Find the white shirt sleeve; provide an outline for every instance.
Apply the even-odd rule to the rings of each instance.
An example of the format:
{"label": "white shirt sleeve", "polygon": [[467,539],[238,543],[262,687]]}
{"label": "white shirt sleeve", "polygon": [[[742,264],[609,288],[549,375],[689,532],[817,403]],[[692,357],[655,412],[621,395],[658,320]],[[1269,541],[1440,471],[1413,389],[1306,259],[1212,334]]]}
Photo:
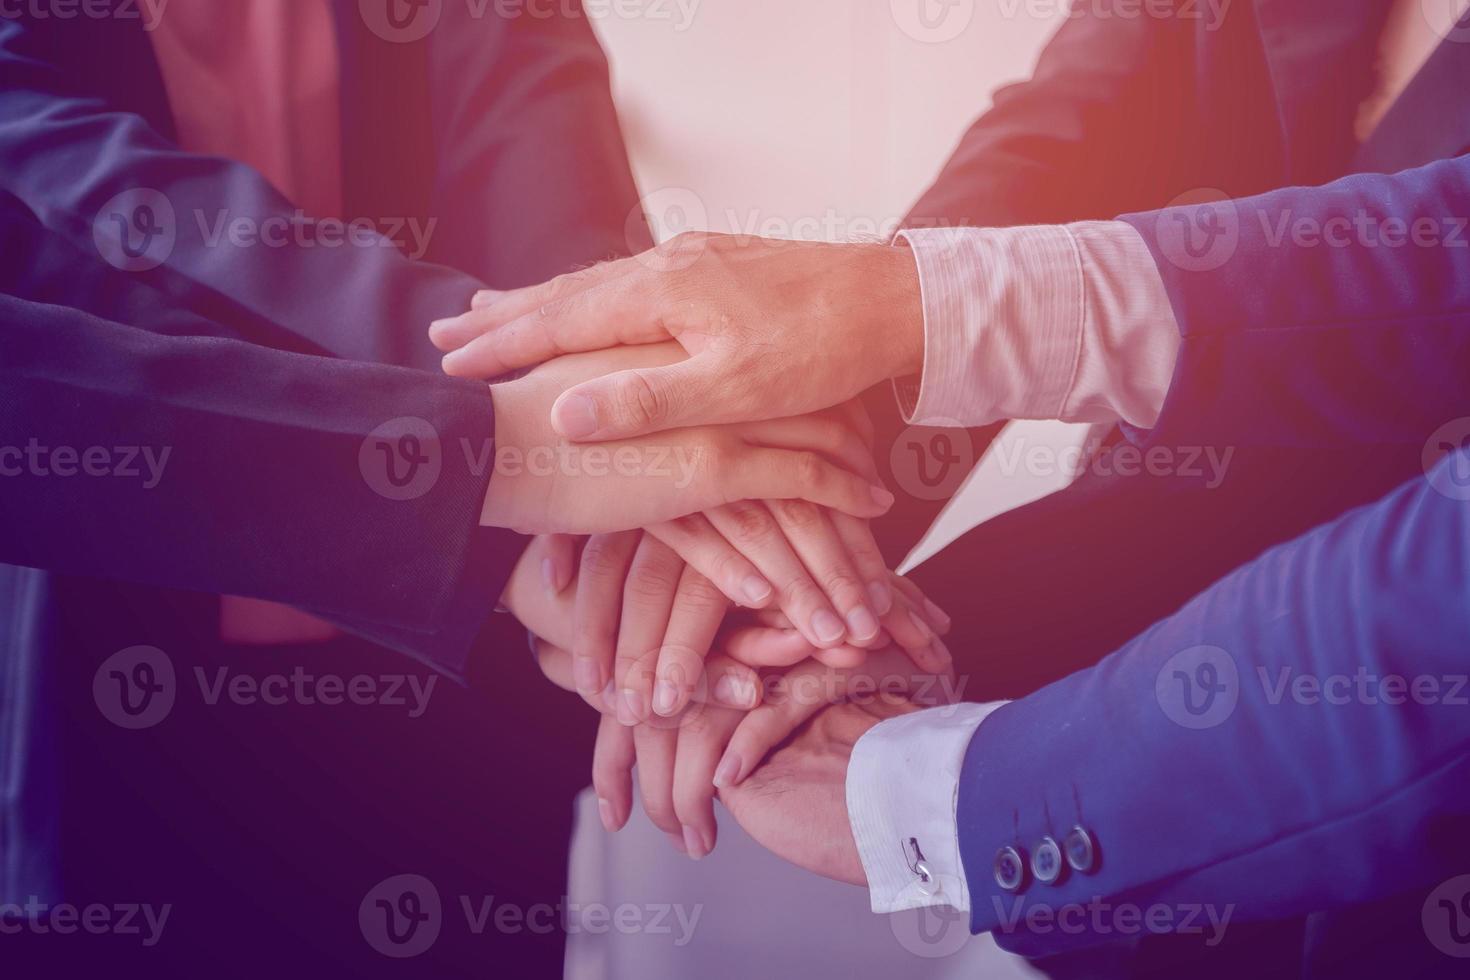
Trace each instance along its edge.
{"label": "white shirt sleeve", "polygon": [[956,805],[961,768],[971,737],[986,717],[1009,702],[986,704],[967,703],[934,708],[883,721],[861,737],[853,749],[846,781],[846,799],[852,830],[867,878],[872,909],[876,914],[944,904],[968,912],[970,901],[960,857]]}
{"label": "white shirt sleeve", "polygon": [[1127,422],[1144,429],[1154,426],[1168,392],[1181,342],[1178,325],[1152,255],[1137,230],[1124,222],[1088,222],[1069,225],[1008,228],[937,228],[901,232],[918,263],[925,321],[925,356],[922,377],[898,382],[895,388],[906,419],[913,424],[978,426],[1005,419],[1057,420],[1071,422]]}

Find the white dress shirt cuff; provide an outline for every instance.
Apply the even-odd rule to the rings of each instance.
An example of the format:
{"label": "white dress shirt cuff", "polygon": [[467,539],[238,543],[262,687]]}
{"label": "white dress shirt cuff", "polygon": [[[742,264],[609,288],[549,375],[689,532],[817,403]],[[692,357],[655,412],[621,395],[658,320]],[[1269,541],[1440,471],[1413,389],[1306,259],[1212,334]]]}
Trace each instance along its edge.
{"label": "white dress shirt cuff", "polygon": [[872,910],[877,914],[944,904],[965,912],[971,906],[961,861],[957,828],[956,801],[963,760],[972,735],[987,716],[1008,702],[981,705],[972,703],[944,706],[889,719],[868,731],[853,748],[846,783],[846,798],[852,830],[867,878]]}
{"label": "white dress shirt cuff", "polygon": [[936,228],[900,232],[914,253],[919,273],[925,324],[925,356],[922,377],[895,383],[900,406],[911,425],[977,426],[1004,419],[1060,420],[1070,422],[1128,422],[1146,429],[1154,424],[1167,394],[1181,342],[1176,321],[1153,257],[1136,229],[1123,222],[1089,222],[1070,225],[1005,228]]}

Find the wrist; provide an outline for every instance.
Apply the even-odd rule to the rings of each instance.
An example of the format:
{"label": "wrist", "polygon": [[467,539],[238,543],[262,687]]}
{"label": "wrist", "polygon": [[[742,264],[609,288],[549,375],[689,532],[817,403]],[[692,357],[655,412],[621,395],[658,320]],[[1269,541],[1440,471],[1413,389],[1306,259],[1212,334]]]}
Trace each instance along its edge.
{"label": "wrist", "polygon": [[495,438],[490,464],[491,472],[481,510],[480,523],[484,526],[507,528],[524,533],[533,533],[540,524],[527,509],[537,495],[527,489],[526,451],[529,437],[526,430],[536,409],[531,401],[526,383],[523,379],[492,386],[492,396],[495,412]]}
{"label": "wrist", "polygon": [[875,308],[879,318],[873,326],[874,335],[885,340],[886,348],[882,353],[887,379],[918,375],[923,371],[925,352],[925,324],[921,281],[917,260],[905,239],[899,238],[894,244],[881,247],[881,270],[872,281],[879,284],[878,303]]}

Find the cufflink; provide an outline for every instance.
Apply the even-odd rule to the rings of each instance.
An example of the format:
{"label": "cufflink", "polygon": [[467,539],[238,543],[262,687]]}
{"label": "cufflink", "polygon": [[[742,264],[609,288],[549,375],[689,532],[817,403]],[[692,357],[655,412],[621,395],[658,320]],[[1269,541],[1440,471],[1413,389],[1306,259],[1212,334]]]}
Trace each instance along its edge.
{"label": "cufflink", "polygon": [[925,860],[916,838],[909,838],[905,851],[906,861],[911,871],[918,879],[913,886],[928,899],[939,894],[942,888],[937,875],[931,869]]}
{"label": "cufflink", "polygon": [[1000,849],[996,854],[993,867],[995,881],[999,887],[1008,892],[1019,892],[1025,882],[1026,864],[1020,851],[1011,845]]}

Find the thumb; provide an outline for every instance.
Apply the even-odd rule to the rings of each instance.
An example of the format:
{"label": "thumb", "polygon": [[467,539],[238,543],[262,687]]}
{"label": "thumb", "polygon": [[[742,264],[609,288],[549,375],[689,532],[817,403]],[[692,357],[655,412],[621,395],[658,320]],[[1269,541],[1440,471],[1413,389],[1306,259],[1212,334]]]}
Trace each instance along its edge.
{"label": "thumb", "polygon": [[725,411],[719,400],[706,397],[714,388],[706,377],[702,358],[696,357],[673,365],[624,371],[578,385],[564,392],[553,405],[551,416],[552,424],[559,434],[573,441],[602,442],[636,437],[673,429],[722,422]]}

